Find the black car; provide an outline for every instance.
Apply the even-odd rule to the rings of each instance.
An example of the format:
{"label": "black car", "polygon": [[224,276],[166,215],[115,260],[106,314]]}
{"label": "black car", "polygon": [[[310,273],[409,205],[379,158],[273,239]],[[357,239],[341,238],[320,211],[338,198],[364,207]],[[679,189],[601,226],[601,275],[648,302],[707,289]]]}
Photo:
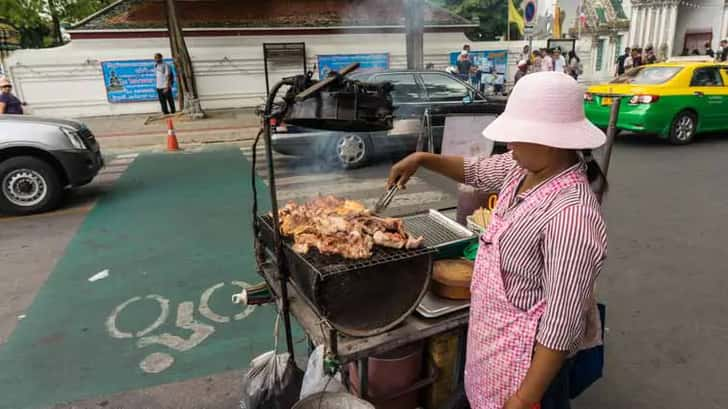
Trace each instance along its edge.
{"label": "black car", "polygon": [[440,149],[446,116],[450,114],[489,114],[496,115],[502,113],[505,107],[505,100],[485,97],[470,85],[445,72],[429,71],[390,70],[371,73],[352,74],[351,78],[365,82],[390,82],[395,86],[392,95],[395,108],[394,128],[388,131],[360,132],[344,132],[312,129],[283,124],[276,127],[272,140],[272,148],[279,153],[289,155],[314,155],[337,163],[347,169],[360,167],[378,155],[386,153],[406,153],[415,151],[421,130],[421,122],[425,110],[429,109],[435,151]]}

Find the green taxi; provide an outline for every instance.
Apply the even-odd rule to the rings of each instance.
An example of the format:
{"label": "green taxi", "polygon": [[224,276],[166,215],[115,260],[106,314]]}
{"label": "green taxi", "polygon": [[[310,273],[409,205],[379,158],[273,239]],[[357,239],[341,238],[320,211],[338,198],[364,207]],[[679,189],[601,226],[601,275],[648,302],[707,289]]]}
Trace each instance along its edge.
{"label": "green taxi", "polygon": [[676,61],[643,66],[631,70],[609,83],[590,86],[584,96],[584,107],[587,118],[598,127],[607,128],[611,106],[616,95],[621,97],[617,129],[635,133],[656,134],[674,144],[686,144],[691,142],[697,133],[723,131],[728,131],[728,64],[724,63],[685,61]]}

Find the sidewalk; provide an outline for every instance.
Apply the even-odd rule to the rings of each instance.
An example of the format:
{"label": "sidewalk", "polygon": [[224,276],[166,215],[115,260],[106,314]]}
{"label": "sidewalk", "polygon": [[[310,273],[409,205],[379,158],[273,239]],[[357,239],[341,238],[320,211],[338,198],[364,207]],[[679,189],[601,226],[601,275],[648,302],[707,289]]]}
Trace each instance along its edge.
{"label": "sidewalk", "polygon": [[[81,119],[94,133],[103,151],[132,149],[140,147],[149,148],[166,144],[167,128],[166,120],[154,114],[134,114],[113,116],[91,117]],[[206,111],[207,117],[201,120],[192,121],[183,117],[172,116],[177,136],[180,144],[231,142],[253,139],[259,129],[259,120],[255,115],[252,108],[238,108],[236,109],[212,110]]]}

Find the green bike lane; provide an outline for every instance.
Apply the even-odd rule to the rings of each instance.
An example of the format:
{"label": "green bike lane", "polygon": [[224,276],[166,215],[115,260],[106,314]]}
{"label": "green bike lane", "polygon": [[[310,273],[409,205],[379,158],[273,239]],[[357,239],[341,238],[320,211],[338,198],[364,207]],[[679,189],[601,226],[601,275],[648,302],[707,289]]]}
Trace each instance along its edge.
{"label": "green bike lane", "polygon": [[[260,281],[256,273],[252,248],[250,166],[237,148],[188,153],[140,155],[87,216],[23,319],[0,351],[0,408],[31,409],[74,400],[179,381],[246,367],[252,357],[271,348],[274,313],[272,307],[244,308],[231,304],[231,297],[243,285]],[[259,180],[259,191],[264,198],[267,190]]]}

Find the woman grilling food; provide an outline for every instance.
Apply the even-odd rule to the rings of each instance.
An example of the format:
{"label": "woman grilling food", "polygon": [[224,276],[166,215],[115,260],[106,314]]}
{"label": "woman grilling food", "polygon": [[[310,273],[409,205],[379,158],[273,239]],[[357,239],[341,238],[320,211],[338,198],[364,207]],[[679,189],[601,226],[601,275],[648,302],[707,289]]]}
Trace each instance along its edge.
{"label": "woman grilling food", "polygon": [[475,409],[554,409],[569,408],[569,369],[576,352],[601,344],[599,320],[593,293],[595,281],[604,263],[607,245],[606,229],[597,197],[590,187],[591,181],[606,186],[603,174],[589,152],[605,143],[605,134],[585,119],[582,105],[583,93],[576,81],[564,73],[542,72],[525,76],[514,88],[503,113],[482,132],[487,139],[508,144],[509,152],[486,158],[465,158],[416,152],[393,166],[387,183],[403,185],[421,166],[482,190],[501,191],[486,232],[481,237],[471,285],[471,302],[465,374],[465,390],[470,406]]}

